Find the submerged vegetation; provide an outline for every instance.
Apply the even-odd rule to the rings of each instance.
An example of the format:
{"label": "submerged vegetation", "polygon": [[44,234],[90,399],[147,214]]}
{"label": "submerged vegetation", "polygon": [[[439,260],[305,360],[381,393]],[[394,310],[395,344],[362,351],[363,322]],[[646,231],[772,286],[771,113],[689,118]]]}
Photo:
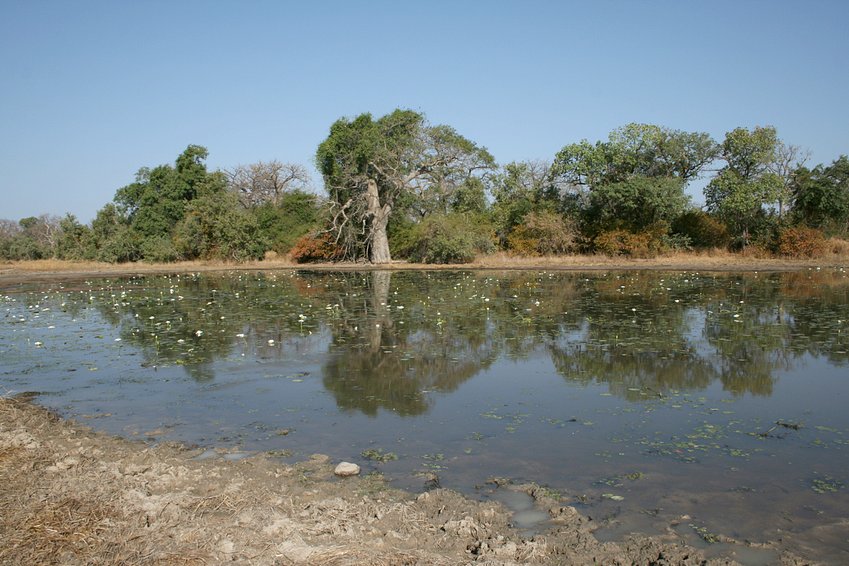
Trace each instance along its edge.
{"label": "submerged vegetation", "polygon": [[[781,141],[774,127],[735,128],[719,143],[705,133],[680,131],[649,124],[629,124],[611,132],[607,141],[582,141],[564,146],[550,161],[514,162],[499,166],[490,152],[445,125],[430,125],[420,112],[397,110],[376,120],[369,113],[335,122],[316,152],[316,163],[323,180],[323,195],[316,194],[305,166],[275,161],[241,165],[225,172],[206,169],[207,148],[191,144],[170,164],[140,168],[133,183],[121,188],[87,226],[69,214],[61,218],[48,215],[0,221],[0,259],[17,260],[51,258],[108,262],[204,260],[244,261],[288,254],[296,262],[349,260],[383,264],[397,258],[426,263],[468,263],[480,255],[502,250],[519,257],[587,253],[629,257],[652,257],[666,252],[725,248],[757,256],[818,257],[828,254],[847,255],[849,231],[849,157],[807,168],[805,151]],[[704,179],[705,210],[694,207],[686,190],[694,180]]]}

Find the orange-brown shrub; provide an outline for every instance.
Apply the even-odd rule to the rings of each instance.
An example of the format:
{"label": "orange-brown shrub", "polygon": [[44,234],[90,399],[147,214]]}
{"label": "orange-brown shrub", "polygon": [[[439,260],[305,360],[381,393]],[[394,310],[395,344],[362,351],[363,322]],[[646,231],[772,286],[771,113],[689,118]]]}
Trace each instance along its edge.
{"label": "orange-brown shrub", "polygon": [[338,259],[341,255],[341,250],[332,240],[329,234],[323,234],[319,235],[311,234],[307,234],[297,240],[289,253],[290,257],[294,262],[301,263],[328,261],[332,261]]}
{"label": "orange-brown shrub", "polygon": [[641,232],[635,233],[620,229],[603,232],[592,241],[597,252],[610,256],[624,255],[636,258],[644,258],[653,257],[667,250],[664,240],[666,233],[666,227],[661,224],[650,226]]}
{"label": "orange-brown shrub", "polygon": [[793,226],[781,230],[778,237],[778,251],[780,255],[795,257],[805,257],[810,258],[821,257],[824,253],[826,249],[826,240],[823,232],[817,229],[800,226]]}

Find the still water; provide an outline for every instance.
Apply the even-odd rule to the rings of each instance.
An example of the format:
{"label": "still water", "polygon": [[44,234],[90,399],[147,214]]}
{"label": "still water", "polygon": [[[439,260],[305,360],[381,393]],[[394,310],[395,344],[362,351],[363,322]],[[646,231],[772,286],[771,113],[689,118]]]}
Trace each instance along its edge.
{"label": "still water", "polygon": [[169,441],[242,452],[264,451],[290,462],[321,452],[382,472],[397,486],[418,491],[435,482],[475,497],[489,497],[492,478],[538,482],[604,526],[596,536],[614,538],[631,531],[655,534],[672,528],[685,540],[720,555],[725,538],[760,542],[776,539],[805,556],[837,563],[849,560],[849,278],[843,269],[784,273],[712,274],[687,273],[341,272],[276,271],[134,277],[26,285],[3,289],[0,320],[0,394],[38,391],[38,402],[103,431],[154,442]]}

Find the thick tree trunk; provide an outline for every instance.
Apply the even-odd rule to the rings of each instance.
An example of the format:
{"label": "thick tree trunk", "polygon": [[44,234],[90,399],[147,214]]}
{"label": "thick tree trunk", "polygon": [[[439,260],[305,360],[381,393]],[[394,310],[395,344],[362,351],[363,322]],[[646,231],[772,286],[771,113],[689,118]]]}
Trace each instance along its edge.
{"label": "thick tree trunk", "polygon": [[390,263],[391,259],[387,231],[387,226],[391,210],[391,206],[387,204],[380,205],[377,183],[369,178],[367,185],[367,198],[368,212],[371,219],[371,236],[370,261],[375,264],[381,264]]}

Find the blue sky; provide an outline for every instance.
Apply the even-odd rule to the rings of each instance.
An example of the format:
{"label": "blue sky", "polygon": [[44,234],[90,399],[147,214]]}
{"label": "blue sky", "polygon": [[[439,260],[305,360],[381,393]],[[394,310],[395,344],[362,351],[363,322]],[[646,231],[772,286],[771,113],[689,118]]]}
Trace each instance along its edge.
{"label": "blue sky", "polygon": [[423,111],[432,123],[444,123],[490,150],[500,163],[529,159],[551,159],[562,146],[583,139],[605,139],[611,130],[630,122],[646,122],[689,131],[706,131],[718,140],[737,126],[774,125],[783,141],[809,149],[812,163],[830,162],[849,150],[849,0],[628,1],[348,1],[332,2],[236,1],[0,0],[0,219],[71,212],[87,223],[141,167],[171,163],[189,143],[207,146],[211,170],[273,158],[312,166],[313,153],[335,119],[368,111],[378,116],[399,107]]}

